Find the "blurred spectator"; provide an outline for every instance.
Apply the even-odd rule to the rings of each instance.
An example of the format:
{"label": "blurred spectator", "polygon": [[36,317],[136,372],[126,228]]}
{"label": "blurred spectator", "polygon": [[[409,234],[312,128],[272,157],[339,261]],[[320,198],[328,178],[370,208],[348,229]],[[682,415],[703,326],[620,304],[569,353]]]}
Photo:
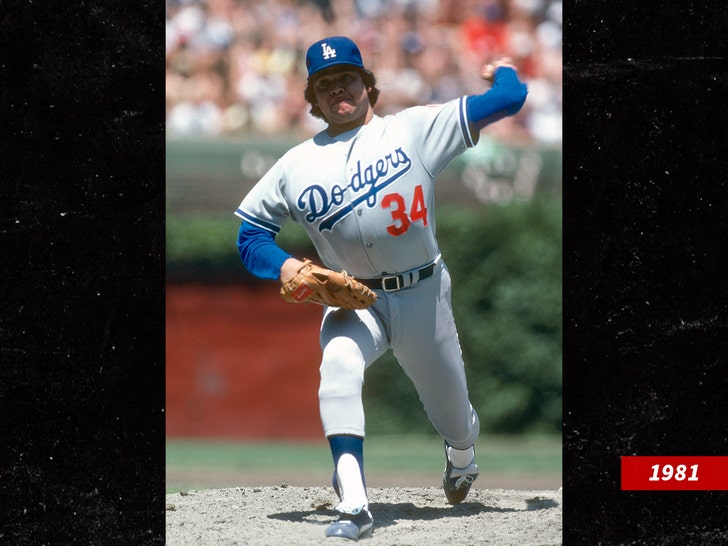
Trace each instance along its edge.
{"label": "blurred spectator", "polygon": [[167,129],[171,134],[186,135],[212,135],[219,134],[224,129],[223,122],[223,114],[219,105],[223,102],[221,95],[224,84],[222,78],[214,72],[200,72],[190,77],[184,78],[177,82],[179,89],[179,100],[171,108],[168,114]]}
{"label": "blurred spectator", "polygon": [[559,145],[561,141],[561,55],[562,3],[555,0],[166,0],[167,118],[169,135],[210,135],[251,132],[269,134],[292,132],[310,136],[323,126],[310,115],[301,90],[305,85],[304,54],[310,43],[326,35],[350,35],[358,44],[382,91],[376,110],[382,116],[412,105],[440,102],[460,95],[482,93],[486,86],[479,77],[481,66],[491,58],[509,56],[529,83],[529,97],[522,112],[497,127],[497,138]]}

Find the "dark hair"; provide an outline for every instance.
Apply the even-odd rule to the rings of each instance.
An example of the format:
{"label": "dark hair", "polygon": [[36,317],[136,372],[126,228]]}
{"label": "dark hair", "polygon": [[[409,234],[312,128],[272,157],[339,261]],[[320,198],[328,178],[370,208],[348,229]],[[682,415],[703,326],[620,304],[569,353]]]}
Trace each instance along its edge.
{"label": "dark hair", "polygon": [[[372,88],[368,93],[369,101],[373,107],[376,103],[380,92],[376,87],[376,79],[374,75],[370,70],[353,67],[354,70],[359,73],[366,88]],[[311,104],[310,114],[325,121],[327,121],[322,111],[316,103],[315,91],[310,80],[305,89],[304,93],[305,99]]]}

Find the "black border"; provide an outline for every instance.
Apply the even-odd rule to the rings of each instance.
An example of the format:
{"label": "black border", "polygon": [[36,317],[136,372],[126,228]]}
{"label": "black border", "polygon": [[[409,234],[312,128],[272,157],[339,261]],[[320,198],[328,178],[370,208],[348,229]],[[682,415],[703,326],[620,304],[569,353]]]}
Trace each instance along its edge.
{"label": "black border", "polygon": [[728,110],[725,106],[728,82],[720,47],[724,40],[726,5],[699,6],[689,2],[666,6],[640,2],[571,2],[565,3],[564,68],[564,544],[725,544],[728,540],[725,518],[726,492],[620,492],[620,455],[727,455],[726,420],[728,413],[728,312],[722,259],[728,239],[728,172],[726,165]]}
{"label": "black border", "polygon": [[0,542],[12,544],[163,544],[164,536],[164,4],[149,2],[102,4],[8,2],[0,24],[4,121],[2,214],[0,224],[3,311],[0,326],[0,400],[3,422]]}

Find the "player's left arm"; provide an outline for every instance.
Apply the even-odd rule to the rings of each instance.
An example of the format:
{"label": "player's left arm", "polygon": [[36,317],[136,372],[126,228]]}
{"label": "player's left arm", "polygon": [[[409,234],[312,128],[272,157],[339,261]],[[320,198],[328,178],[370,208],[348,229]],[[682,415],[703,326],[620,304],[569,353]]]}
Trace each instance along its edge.
{"label": "player's left arm", "polygon": [[480,130],[486,126],[508,116],[516,114],[522,107],[525,102],[528,91],[527,85],[519,80],[516,68],[506,60],[502,60],[485,66],[481,74],[484,79],[492,82],[492,87],[482,95],[468,96],[466,100],[466,114],[471,134],[476,137]]}

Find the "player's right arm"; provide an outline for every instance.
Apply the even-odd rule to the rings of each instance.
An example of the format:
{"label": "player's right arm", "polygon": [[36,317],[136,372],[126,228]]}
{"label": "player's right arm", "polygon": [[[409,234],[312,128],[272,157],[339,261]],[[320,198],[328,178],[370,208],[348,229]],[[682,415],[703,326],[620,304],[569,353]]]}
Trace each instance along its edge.
{"label": "player's right arm", "polygon": [[289,257],[282,265],[280,271],[280,279],[282,283],[286,283],[295,277],[300,269],[304,266],[305,262],[304,262],[293,257]]}
{"label": "player's right arm", "polygon": [[286,197],[281,189],[285,181],[285,171],[281,160],[278,160],[244,198],[234,214],[241,219],[237,240],[237,248],[243,264],[249,272],[258,278],[287,281],[295,275],[304,262],[296,259],[277,245],[275,240],[282,226],[289,217],[289,212]]}
{"label": "player's right arm", "polygon": [[237,247],[243,263],[250,273],[260,278],[267,279],[279,279],[282,264],[292,257],[276,244],[272,233],[243,220],[239,229],[237,241]]}
{"label": "player's right arm", "polygon": [[278,246],[275,242],[273,234],[244,220],[241,224],[238,235],[237,247],[243,263],[250,273],[260,278],[269,279],[279,279],[285,283],[296,275],[299,269],[303,266],[304,262],[293,257]]}

